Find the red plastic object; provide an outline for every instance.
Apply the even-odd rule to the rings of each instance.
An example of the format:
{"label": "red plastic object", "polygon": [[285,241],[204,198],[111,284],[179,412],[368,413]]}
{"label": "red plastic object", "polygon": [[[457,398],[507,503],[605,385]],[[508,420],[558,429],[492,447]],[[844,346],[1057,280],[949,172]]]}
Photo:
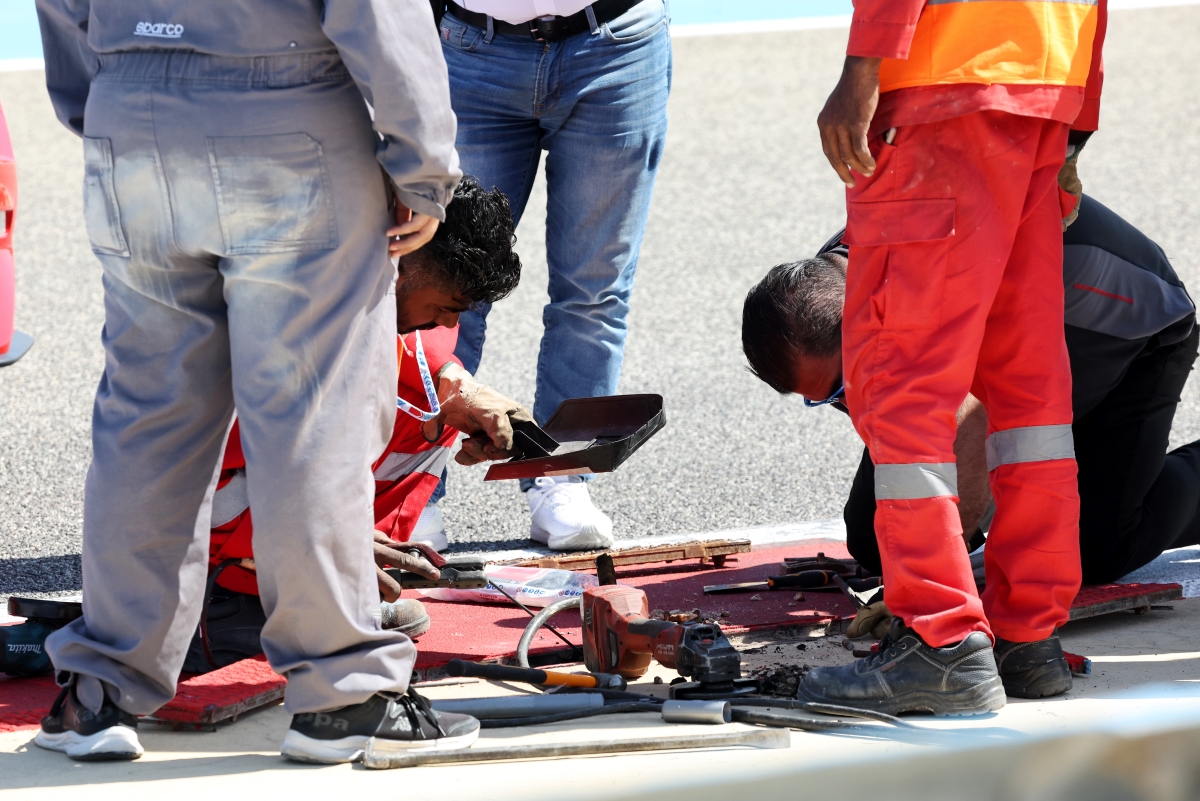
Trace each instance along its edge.
{"label": "red plastic object", "polygon": [[1064,652],[1064,656],[1073,675],[1089,675],[1091,672],[1091,660],[1083,656],[1067,652]]}
{"label": "red plastic object", "polygon": [[13,251],[13,230],[15,225],[18,197],[15,161],[2,107],[0,107],[0,367],[14,363],[32,346],[32,337],[14,329],[15,295],[15,263]]}

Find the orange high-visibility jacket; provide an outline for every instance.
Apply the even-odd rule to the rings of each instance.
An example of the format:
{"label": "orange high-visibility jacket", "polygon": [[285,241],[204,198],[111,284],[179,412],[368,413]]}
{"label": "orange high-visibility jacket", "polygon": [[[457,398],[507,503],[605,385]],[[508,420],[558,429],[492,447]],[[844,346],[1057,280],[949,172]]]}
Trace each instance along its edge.
{"label": "orange high-visibility jacket", "polygon": [[1042,85],[1085,87],[1092,59],[1092,47],[1097,28],[1099,0],[1039,0],[1031,3],[1018,0],[928,0],[923,7],[913,32],[907,58],[884,58],[880,68],[880,92],[910,87],[969,83],[974,84]]}

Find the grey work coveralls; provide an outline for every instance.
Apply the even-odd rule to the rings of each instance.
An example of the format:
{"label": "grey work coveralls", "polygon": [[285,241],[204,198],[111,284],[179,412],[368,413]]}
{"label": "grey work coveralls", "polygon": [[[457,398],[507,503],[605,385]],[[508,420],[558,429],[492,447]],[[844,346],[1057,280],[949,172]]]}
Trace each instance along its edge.
{"label": "grey work coveralls", "polygon": [[84,616],[47,640],[56,669],[77,674],[80,701],[98,710],[104,690],[125,711],[145,715],[170,700],[204,600],[211,501],[226,435],[236,406],[246,460],[259,588],[268,619],[261,640],[272,667],[289,678],[285,706],[292,713],[332,709],[407,687],[416,651],[407,636],[381,630],[371,545],[373,484],[370,466],[390,438],[395,414],[395,270],[386,254],[387,174],[405,205],[441,219],[459,178],[446,71],[427,0],[38,0],[49,90],[60,120],[85,138],[85,217],[92,246],[103,266],[106,362],[94,406],[92,463],[86,480],[83,536]]}

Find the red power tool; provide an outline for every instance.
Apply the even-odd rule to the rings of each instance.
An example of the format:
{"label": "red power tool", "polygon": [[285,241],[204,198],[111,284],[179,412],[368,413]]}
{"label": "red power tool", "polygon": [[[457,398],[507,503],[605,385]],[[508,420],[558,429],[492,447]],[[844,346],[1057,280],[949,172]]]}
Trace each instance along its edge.
{"label": "red power tool", "polygon": [[597,673],[615,673],[627,679],[637,679],[647,672],[652,658],[693,681],[671,684],[670,698],[689,699],[712,699],[757,693],[758,681],[741,678],[740,654],[715,624],[682,624],[650,619],[648,601],[644,592],[634,587],[614,584],[588,588],[584,591],[582,605],[584,662],[588,670]]}

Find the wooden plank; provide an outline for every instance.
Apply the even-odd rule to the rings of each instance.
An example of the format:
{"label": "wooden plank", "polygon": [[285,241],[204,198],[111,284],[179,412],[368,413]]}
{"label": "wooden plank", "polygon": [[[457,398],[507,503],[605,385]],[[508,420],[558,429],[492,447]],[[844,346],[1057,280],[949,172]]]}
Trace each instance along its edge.
{"label": "wooden plank", "polygon": [[546,556],[527,559],[510,560],[504,563],[517,566],[577,570],[593,568],[597,557],[606,553],[611,556],[616,567],[691,559],[711,559],[720,567],[728,556],[751,551],[752,546],[750,540],[711,540],[670,544],[661,546],[603,550]]}

